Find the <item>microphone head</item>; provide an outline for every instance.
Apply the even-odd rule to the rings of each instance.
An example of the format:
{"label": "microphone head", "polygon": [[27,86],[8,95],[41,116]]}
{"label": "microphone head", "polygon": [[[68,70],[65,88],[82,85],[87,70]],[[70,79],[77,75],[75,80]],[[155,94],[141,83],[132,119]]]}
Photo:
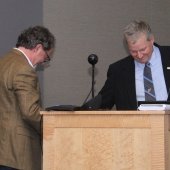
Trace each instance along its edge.
{"label": "microphone head", "polygon": [[88,62],[93,65],[95,65],[98,61],[98,56],[95,54],[90,54],[88,57]]}

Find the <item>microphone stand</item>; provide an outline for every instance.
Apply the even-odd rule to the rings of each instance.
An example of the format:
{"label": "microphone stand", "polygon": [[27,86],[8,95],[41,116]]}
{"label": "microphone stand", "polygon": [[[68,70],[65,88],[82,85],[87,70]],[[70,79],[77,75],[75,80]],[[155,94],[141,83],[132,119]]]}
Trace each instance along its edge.
{"label": "microphone stand", "polygon": [[95,72],[94,74],[95,69],[95,65],[92,65],[92,98],[94,98],[94,88],[95,82],[94,78]]}

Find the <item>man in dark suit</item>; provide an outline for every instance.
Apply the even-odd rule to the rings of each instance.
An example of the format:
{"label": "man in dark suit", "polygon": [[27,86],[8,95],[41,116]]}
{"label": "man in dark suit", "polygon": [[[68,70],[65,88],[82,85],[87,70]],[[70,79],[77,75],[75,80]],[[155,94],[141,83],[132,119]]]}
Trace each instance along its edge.
{"label": "man in dark suit", "polygon": [[41,119],[40,110],[42,110],[40,103],[40,93],[39,89],[38,80],[35,69],[37,65],[49,60],[54,48],[55,42],[54,36],[50,33],[48,29],[41,26],[34,26],[36,27],[31,27],[25,30],[19,35],[16,47],[4,56],[0,58],[0,126],[0,170],[41,170],[42,161],[41,134],[41,125],[40,123]]}
{"label": "man in dark suit", "polygon": [[[100,104],[98,104],[98,108],[107,109],[111,109],[115,105],[117,110],[137,110],[137,101],[145,101],[144,82],[144,78],[143,74],[144,70],[144,67],[147,62],[150,62],[150,64],[155,93],[156,100],[167,100],[170,86],[170,69],[169,71],[170,63],[170,46],[160,46],[154,43],[154,36],[149,25],[143,21],[134,21],[125,27],[124,32],[124,36],[130,55],[127,57],[110,65],[108,71],[107,75],[107,79],[103,87],[97,96],[101,97]],[[92,102],[88,102],[89,107],[92,104],[94,104],[94,98]]]}

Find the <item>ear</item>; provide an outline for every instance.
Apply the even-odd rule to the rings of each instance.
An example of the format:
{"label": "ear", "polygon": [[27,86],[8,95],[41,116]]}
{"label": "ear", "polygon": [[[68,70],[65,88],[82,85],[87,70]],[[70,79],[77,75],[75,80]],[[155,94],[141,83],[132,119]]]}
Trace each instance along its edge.
{"label": "ear", "polygon": [[42,44],[37,44],[35,48],[34,47],[35,52],[41,50],[43,48]]}
{"label": "ear", "polygon": [[152,43],[153,45],[155,40],[154,36],[153,34],[150,38],[150,40]]}

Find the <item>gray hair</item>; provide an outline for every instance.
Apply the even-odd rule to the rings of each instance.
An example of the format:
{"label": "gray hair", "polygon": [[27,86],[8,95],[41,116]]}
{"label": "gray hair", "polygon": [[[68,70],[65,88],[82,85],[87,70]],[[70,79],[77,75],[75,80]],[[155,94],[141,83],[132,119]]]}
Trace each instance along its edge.
{"label": "gray hair", "polygon": [[148,23],[147,25],[147,23],[143,21],[138,21],[136,20],[127,25],[124,29],[124,37],[126,41],[131,41],[135,43],[137,39],[138,39],[142,32],[143,33],[145,34],[148,41],[150,40],[153,35],[150,27]]}
{"label": "gray hair", "polygon": [[42,44],[44,50],[49,50],[53,48],[54,48],[55,44],[55,38],[53,34],[46,28],[42,26],[33,26],[35,27],[30,27],[24,30],[18,37],[18,39],[16,45],[17,48],[21,46],[27,48],[27,49],[31,49],[35,48],[37,44]]}

